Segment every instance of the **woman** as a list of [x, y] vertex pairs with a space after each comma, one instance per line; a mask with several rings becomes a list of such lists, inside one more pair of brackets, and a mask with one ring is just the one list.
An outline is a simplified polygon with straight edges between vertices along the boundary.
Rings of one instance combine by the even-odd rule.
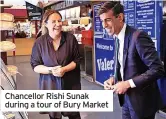
[[[53, 10], [47, 10], [43, 16], [43, 25], [45, 25], [46, 29], [47, 29], [44, 35], [40, 36], [36, 41], [34, 45], [32, 50], [31, 61], [31, 65], [35, 72], [40, 74], [39, 81], [39, 85], [41, 90], [79, 90], [81, 89], [80, 78], [80, 68], [79, 64], [81, 59], [80, 56], [78, 48], [78, 43], [75, 37], [71, 34], [66, 32], [62, 32], [62, 18], [61, 14], [57, 11]], [[79, 112], [62, 112], [64, 113], [56, 112], [51, 112], [49, 113], [50, 119], [60, 119], [62, 118], [61, 114], [70, 118], [68, 119], [81, 119]]]

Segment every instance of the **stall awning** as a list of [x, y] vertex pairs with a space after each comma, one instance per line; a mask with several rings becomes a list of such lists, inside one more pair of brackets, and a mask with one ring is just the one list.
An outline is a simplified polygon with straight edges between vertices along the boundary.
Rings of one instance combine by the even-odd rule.
[[4, 11], [4, 13], [9, 13], [14, 15], [15, 19], [20, 18], [27, 19], [27, 10], [25, 9], [15, 9], [9, 8], [5, 8]]

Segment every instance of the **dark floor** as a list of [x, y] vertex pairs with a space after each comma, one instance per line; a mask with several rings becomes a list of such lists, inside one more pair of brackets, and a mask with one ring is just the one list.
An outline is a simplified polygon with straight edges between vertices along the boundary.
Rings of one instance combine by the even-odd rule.
[[[16, 57], [8, 57], [8, 64], [12, 64], [17, 66], [18, 67], [18, 71], [24, 76], [17, 75], [17, 85], [19, 90], [37, 90], [38, 88], [38, 75], [32, 71], [31, 67], [29, 62], [30, 58], [29, 56], [18, 56]], [[112, 112], [81, 112], [81, 115], [82, 119], [121, 119], [121, 109], [118, 103], [118, 100], [116, 95], [114, 95], [114, 111]], [[85, 90], [103, 90], [103, 87], [89, 81], [85, 79], [87, 77], [82, 77], [82, 81], [81, 79], [82, 85], [82, 89]], [[28, 112], [29, 116], [29, 119], [48, 119], [48, 116], [46, 115], [40, 115], [39, 113], [33, 112]], [[155, 119], [166, 119], [166, 118], [163, 118], [162, 115], [157, 113]], [[64, 118], [62, 119], [66, 119], [68, 118]]]

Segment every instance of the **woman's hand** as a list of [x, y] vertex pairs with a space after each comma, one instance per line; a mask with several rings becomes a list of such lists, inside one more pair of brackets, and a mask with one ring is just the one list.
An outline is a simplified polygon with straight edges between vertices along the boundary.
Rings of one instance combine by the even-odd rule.
[[55, 66], [57, 67], [53, 67], [52, 70], [52, 74], [55, 76], [59, 77], [63, 77], [63, 76], [65, 73], [65, 68], [60, 66]]

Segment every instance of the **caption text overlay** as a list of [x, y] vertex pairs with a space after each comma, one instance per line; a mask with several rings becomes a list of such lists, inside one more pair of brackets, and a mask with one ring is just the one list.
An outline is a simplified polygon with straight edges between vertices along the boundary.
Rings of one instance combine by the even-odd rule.
[[109, 111], [113, 111], [113, 92], [110, 90], [25, 90], [2, 90], [1, 93], [1, 110], [4, 111], [29, 111], [33, 112], [38, 111], [42, 112], [43, 110], [44, 112], [51, 111], [69, 111], [69, 112], [73, 111], [96, 112]]

